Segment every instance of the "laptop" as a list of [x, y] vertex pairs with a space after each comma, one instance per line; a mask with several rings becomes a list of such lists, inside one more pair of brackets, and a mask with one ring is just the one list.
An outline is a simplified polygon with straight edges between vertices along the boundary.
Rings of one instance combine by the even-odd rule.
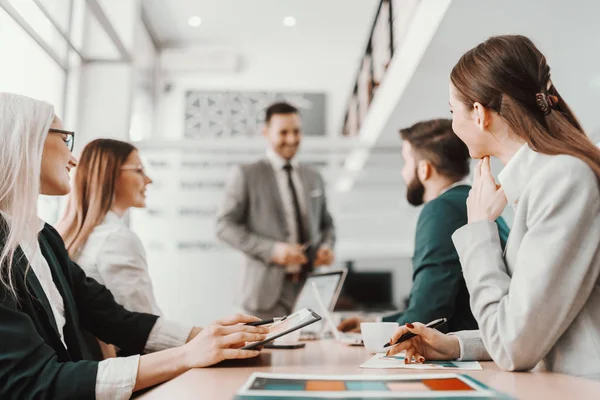
[[[320, 307], [313, 290], [313, 284], [317, 287], [320, 299], [328, 310], [333, 310], [343, 286], [347, 272], [346, 267], [341, 269], [329, 270], [322, 272], [315, 272], [308, 275], [303, 287], [296, 299], [292, 312], [296, 312], [305, 308], [314, 310], [319, 312]], [[302, 329], [302, 333], [303, 339], [317, 338], [316, 335], [323, 330], [323, 324], [320, 322]]]
[[330, 311], [322, 300], [319, 289], [314, 282], [311, 282], [313, 293], [318, 305], [318, 309], [321, 312], [326, 324], [326, 329], [330, 331], [335, 340], [344, 344], [352, 346], [364, 346], [361, 333], [340, 332], [337, 328]]
[[352, 311], [355, 313], [358, 311], [370, 313], [379, 313], [394, 312], [398, 309], [393, 303], [393, 279], [391, 271], [357, 271], [348, 267], [348, 272], [337, 302], [334, 311]]

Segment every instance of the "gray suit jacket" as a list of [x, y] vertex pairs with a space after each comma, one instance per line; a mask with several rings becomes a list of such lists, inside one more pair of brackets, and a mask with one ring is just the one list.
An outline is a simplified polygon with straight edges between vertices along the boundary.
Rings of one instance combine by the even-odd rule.
[[529, 370], [543, 359], [547, 370], [600, 380], [600, 185], [598, 179], [589, 166], [579, 159], [565, 155], [553, 156], [538, 154], [524, 145], [500, 174], [499, 179], [510, 203], [516, 205], [514, 221], [504, 255], [501, 247], [496, 226], [492, 221], [483, 221], [467, 225], [456, 232], [453, 239], [461, 260], [464, 275], [471, 297], [471, 307], [480, 327], [479, 331], [457, 333], [461, 346], [461, 358], [466, 359], [485, 359], [490, 357], [504, 370]]
[[[224, 199], [218, 211], [216, 231], [218, 238], [244, 253], [246, 257], [244, 273], [240, 290], [241, 303], [245, 310], [259, 312], [268, 312], [277, 304], [283, 287], [286, 272], [284, 267], [273, 264], [270, 260], [275, 242], [284, 242], [288, 240], [289, 233], [285, 218], [284, 210], [274, 171], [269, 161], [265, 159], [251, 164], [241, 165], [235, 168], [226, 186]], [[303, 225], [311, 244], [315, 249], [324, 244], [333, 248], [335, 239], [333, 220], [327, 208], [324, 183], [318, 172], [306, 166], [300, 165], [298, 170], [304, 191], [301, 195], [305, 197], [307, 220]]]

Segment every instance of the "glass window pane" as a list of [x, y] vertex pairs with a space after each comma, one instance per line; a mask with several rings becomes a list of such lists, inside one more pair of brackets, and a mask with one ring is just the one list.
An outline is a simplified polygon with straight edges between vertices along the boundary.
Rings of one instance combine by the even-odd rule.
[[37, 0], [41, 7], [43, 7], [48, 14], [56, 21], [60, 28], [63, 32], [68, 33], [69, 31], [69, 21], [70, 17], [72, 0]]
[[4, 10], [0, 8], [0, 54], [4, 55], [0, 64], [0, 87], [2, 91], [21, 94], [49, 102], [54, 105], [57, 115], [62, 115], [64, 91], [65, 73], [54, 61]]
[[[61, 117], [63, 113], [64, 88], [66, 75], [62, 69], [4, 10], [0, 7], [0, 54], [4, 55], [0, 64], [0, 87], [2, 91], [15, 93], [46, 101], [54, 105], [56, 114]], [[60, 205], [60, 197], [54, 196], [40, 196], [38, 203], [38, 214], [41, 218], [50, 223], [56, 222]]]
[[53, 25], [32, 0], [9, 0], [10, 5], [19, 13], [32, 28], [52, 49], [58, 56], [60, 60], [65, 60], [67, 53], [68, 45], [64, 38], [60, 34]]

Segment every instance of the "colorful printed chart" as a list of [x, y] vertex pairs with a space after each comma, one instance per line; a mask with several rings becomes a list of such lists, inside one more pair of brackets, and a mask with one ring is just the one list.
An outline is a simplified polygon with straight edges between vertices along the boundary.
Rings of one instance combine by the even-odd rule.
[[390, 375], [383, 376], [361, 375], [340, 376], [254, 373], [238, 392], [238, 399], [251, 399], [296, 398], [304, 400], [309, 399], [367, 399], [382, 398], [403, 399], [430, 398], [475, 399], [510, 399], [510, 397], [491, 389], [467, 375], [449, 374]]

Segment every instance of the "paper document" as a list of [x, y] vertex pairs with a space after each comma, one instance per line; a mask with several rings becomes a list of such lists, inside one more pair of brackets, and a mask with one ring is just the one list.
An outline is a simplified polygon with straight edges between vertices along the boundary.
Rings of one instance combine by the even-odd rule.
[[385, 353], [381, 353], [374, 356], [360, 366], [361, 368], [382, 369], [400, 369], [430, 370], [439, 369], [462, 370], [471, 371], [482, 370], [480, 363], [476, 361], [426, 361], [422, 364], [418, 363], [405, 364], [403, 355], [386, 356]]
[[313, 313], [311, 310], [304, 308], [286, 317], [286, 319], [278, 321], [272, 324], [269, 329], [269, 334], [267, 335], [267, 339], [271, 339], [284, 332], [306, 323], [314, 319]]

